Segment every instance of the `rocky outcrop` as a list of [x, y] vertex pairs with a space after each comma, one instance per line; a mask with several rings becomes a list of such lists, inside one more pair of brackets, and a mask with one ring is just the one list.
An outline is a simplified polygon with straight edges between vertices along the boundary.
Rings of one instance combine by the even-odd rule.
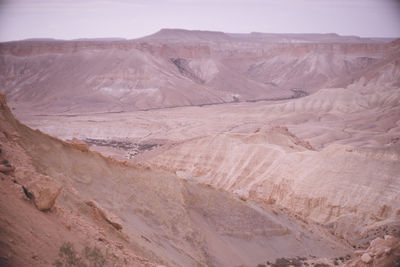
[[116, 215], [100, 206], [96, 201], [92, 200], [87, 200], [89, 201], [85, 201], [85, 204], [93, 208], [102, 218], [116, 229], [118, 230], [122, 230], [123, 226], [122, 225], [122, 220]]
[[384, 238], [377, 238], [370, 242], [370, 246], [365, 250], [360, 250], [355, 252], [357, 257], [348, 262], [345, 266], [352, 267], [362, 267], [366, 266], [375, 267], [385, 267], [400, 266], [400, 239], [390, 235], [385, 235]]
[[23, 186], [26, 193], [29, 198], [33, 199], [36, 206], [39, 210], [44, 211], [51, 209], [54, 205], [63, 187], [55, 180], [48, 176], [41, 175], [39, 177]]
[[398, 214], [399, 214], [400, 199], [397, 189], [400, 185], [399, 153], [375, 149], [357, 149], [353, 147], [341, 145], [331, 145], [320, 151], [315, 151], [306, 143], [279, 128], [267, 131], [249, 134], [231, 134], [225, 133], [184, 142], [161, 153], [149, 161], [153, 165], [175, 171], [182, 171], [199, 182], [212, 185], [213, 187], [236, 193], [241, 199], [250, 199], [276, 205], [309, 220], [326, 225], [333, 233], [349, 242], [356, 247], [363, 246], [372, 238], [386, 233], [392, 233], [399, 224]]
[[88, 152], [89, 150], [89, 145], [85, 142], [81, 140], [74, 137], [69, 143], [70, 143], [77, 149], [83, 152]]

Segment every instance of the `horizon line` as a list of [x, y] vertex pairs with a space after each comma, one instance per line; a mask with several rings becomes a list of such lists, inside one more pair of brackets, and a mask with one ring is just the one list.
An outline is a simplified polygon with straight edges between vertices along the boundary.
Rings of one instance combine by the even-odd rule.
[[202, 32], [216, 33], [231, 34], [241, 34], [245, 35], [256, 34], [261, 34], [284, 35], [336, 35], [340, 37], [353, 37], [363, 39], [391, 39], [395, 40], [400, 38], [400, 36], [371, 36], [347, 35], [343, 35], [339, 33], [333, 32], [270, 32], [262, 32], [258, 31], [244, 32], [228, 32], [213, 30], [200, 30], [196, 29], [174, 28], [162, 28], [155, 32], [145, 35], [131, 38], [127, 37], [112, 36], [90, 37], [79, 37], [67, 39], [60, 39], [53, 37], [31, 37], [20, 39], [0, 40], [0, 43], [14, 42], [27, 41], [83, 41], [88, 40], [105, 39], [102, 41], [107, 41], [107, 39], [111, 39], [108, 41], [131, 41], [151, 36], [166, 30], [173, 31]]

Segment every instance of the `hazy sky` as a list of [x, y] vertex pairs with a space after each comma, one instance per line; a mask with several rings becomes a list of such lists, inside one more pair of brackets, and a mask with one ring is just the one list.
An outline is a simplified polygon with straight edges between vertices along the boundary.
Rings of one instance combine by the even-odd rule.
[[177, 28], [220, 31], [242, 33], [255, 31], [260, 32], [285, 33], [329, 33], [333, 32], [345, 35], [354, 35], [376, 37], [400, 37], [400, 0], [220, 0], [68, 0], [0, 0], [0, 41], [42, 37], [64, 39], [106, 37], [122, 37], [131, 39], [154, 33], [162, 28]]

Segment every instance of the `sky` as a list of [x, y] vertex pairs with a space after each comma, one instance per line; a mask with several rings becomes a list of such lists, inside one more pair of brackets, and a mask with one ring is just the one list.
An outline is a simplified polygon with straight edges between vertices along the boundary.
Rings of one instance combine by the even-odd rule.
[[131, 39], [152, 34], [163, 28], [177, 28], [193, 30], [207, 30], [237, 33], [262, 32], [271, 33], [337, 33], [343, 35], [355, 35], [363, 37], [400, 37], [400, 0], [85, 0], [0, 0], [0, 41], [18, 40], [32, 38], [45, 38], [66, 39], [119, 37]]

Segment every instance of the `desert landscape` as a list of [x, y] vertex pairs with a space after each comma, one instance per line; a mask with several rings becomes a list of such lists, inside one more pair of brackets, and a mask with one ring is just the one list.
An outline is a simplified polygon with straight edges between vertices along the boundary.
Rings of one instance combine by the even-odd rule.
[[400, 40], [393, 38], [365, 38], [332, 34], [272, 34], [256, 32], [245, 34], [163, 28], [157, 33], [137, 39], [90, 39], [69, 41], [38, 39], [0, 43], [0, 83], [1, 99], [0, 140], [2, 164], [0, 168], [0, 266], [358, 266], [400, 266]]

